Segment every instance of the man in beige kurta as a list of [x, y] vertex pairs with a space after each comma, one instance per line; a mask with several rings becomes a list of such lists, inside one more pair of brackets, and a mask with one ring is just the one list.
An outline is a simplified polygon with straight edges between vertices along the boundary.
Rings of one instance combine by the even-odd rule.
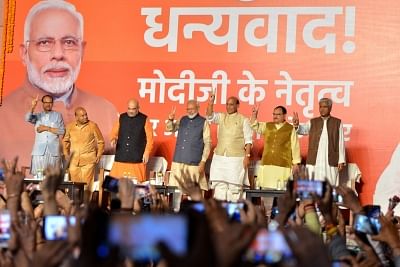
[[251, 121], [250, 121], [252, 129], [258, 133], [264, 135], [264, 147], [263, 154], [257, 176], [256, 187], [280, 189], [283, 189], [284, 185], [293, 172], [291, 171], [296, 171], [301, 161], [299, 142], [298, 137], [294, 128], [292, 125], [286, 122], [286, 117], [287, 111], [285, 107], [281, 106], [277, 106], [273, 111], [273, 122], [257, 122], [258, 107], [254, 108], [252, 114]]
[[75, 182], [85, 182], [89, 191], [91, 189], [94, 178], [96, 164], [98, 163], [104, 150], [104, 139], [100, 130], [96, 123], [89, 120], [86, 110], [79, 106], [75, 111], [75, 115], [76, 121], [70, 123], [67, 126], [65, 135], [63, 139], [64, 156], [68, 156], [72, 154], [72, 158], [70, 163], [69, 170], [70, 179]]
[[210, 179], [212, 187], [214, 190], [214, 198], [221, 200], [237, 202], [243, 195], [243, 186], [249, 186], [248, 172], [248, 168], [250, 161], [252, 141], [252, 132], [248, 118], [238, 113], [239, 101], [236, 97], [231, 97], [227, 100], [226, 109], [227, 113], [214, 113], [213, 106], [215, 97], [213, 93], [210, 99], [207, 109], [207, 118], [209, 122], [218, 124], [218, 142], [215, 149], [210, 169]]

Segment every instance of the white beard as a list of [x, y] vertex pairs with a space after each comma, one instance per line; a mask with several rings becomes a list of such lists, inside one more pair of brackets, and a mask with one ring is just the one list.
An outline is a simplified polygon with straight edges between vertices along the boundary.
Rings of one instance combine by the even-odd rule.
[[[80, 70], [81, 62], [80, 60], [75, 70], [68, 63], [62, 62], [50, 63], [42, 67], [39, 72], [28, 59], [27, 68], [28, 78], [31, 83], [37, 87], [51, 94], [58, 95], [62, 95], [68, 92], [72, 87], [76, 80]], [[65, 68], [69, 70], [69, 74], [65, 77], [47, 78], [44, 74], [47, 70], [52, 68]]]
[[198, 113], [196, 113], [192, 115], [186, 115], [190, 118], [188, 119], [192, 119], [196, 116], [197, 116]]

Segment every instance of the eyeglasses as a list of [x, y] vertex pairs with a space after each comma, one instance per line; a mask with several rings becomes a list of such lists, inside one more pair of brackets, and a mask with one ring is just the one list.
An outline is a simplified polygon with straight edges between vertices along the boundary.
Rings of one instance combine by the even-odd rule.
[[276, 113], [273, 113], [274, 116], [280, 116], [284, 114], [278, 113], [280, 114]]
[[53, 104], [52, 100], [51, 102], [47, 101], [46, 101], [42, 101], [43, 104]]
[[27, 43], [29, 43], [33, 45], [37, 51], [42, 52], [47, 52], [51, 51], [54, 47], [56, 43], [56, 41], [60, 41], [62, 49], [64, 50], [68, 50], [72, 51], [79, 50], [81, 47], [81, 41], [79, 38], [71, 37], [67, 37], [59, 39], [51, 38], [42, 38], [35, 40], [28, 40]]

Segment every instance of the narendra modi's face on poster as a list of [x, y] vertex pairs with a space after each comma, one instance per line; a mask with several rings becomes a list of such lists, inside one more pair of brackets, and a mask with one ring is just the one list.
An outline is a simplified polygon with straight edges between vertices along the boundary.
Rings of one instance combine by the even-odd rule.
[[64, 94], [70, 90], [78, 77], [85, 43], [82, 41], [82, 37], [79, 20], [66, 10], [52, 8], [39, 11], [33, 18], [30, 25], [29, 39], [22, 45], [20, 50], [22, 59], [27, 68], [28, 80], [35, 86], [53, 95], [59, 96]]

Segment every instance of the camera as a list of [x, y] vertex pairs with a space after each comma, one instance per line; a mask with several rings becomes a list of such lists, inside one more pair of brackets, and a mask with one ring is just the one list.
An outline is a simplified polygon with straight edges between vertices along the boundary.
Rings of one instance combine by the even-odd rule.
[[157, 244], [161, 242], [165, 244], [175, 254], [182, 256], [186, 255], [188, 243], [188, 222], [186, 217], [182, 215], [157, 215], [145, 214], [140, 216], [122, 215], [112, 217], [108, 231], [108, 242], [113, 246], [119, 247], [122, 254], [136, 262], [141, 262], [158, 261], [161, 257], [160, 253], [157, 248]]

